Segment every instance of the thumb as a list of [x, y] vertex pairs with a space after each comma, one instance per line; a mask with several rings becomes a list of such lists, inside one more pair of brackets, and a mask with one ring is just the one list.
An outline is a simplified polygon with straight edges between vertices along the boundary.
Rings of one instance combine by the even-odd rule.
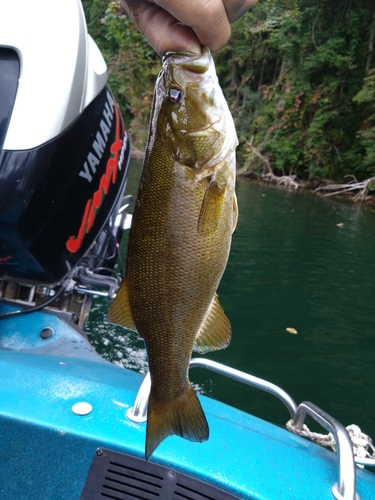
[[181, 50], [198, 53], [201, 53], [201, 44], [193, 30], [177, 21], [170, 13], [156, 5], [145, 0], [129, 0], [121, 2], [126, 11], [133, 21], [138, 30], [144, 35], [158, 55], [162, 57], [167, 51], [177, 51]]

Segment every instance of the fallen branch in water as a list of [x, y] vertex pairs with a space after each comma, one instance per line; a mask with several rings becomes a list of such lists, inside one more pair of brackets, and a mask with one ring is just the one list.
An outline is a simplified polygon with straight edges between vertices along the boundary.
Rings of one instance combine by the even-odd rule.
[[260, 177], [260, 179], [266, 182], [270, 182], [278, 185], [282, 185], [296, 189], [298, 188], [298, 184], [295, 180], [297, 175], [284, 175], [280, 177], [276, 176], [273, 171], [271, 167], [270, 163], [267, 157], [262, 155], [258, 149], [252, 144], [253, 140], [253, 136], [250, 142], [246, 140], [246, 145], [250, 148], [251, 152], [263, 162], [267, 169], [267, 173], [263, 173]]
[[283, 185], [287, 187], [293, 187], [291, 188], [297, 189], [299, 186], [297, 182], [295, 182], [296, 176], [297, 175], [287, 175], [289, 176], [284, 175], [280, 177], [277, 176], [272, 173], [273, 174], [267, 173], [261, 175], [261, 180], [268, 182], [273, 182], [277, 184], [278, 185]]
[[345, 176], [348, 177], [352, 177], [353, 179], [351, 182], [342, 184], [329, 184], [320, 186], [314, 190], [314, 192], [329, 191], [323, 195], [326, 196], [332, 196], [346, 193], [358, 190], [358, 193], [354, 197], [354, 201], [363, 201], [367, 198], [370, 185], [375, 183], [375, 177], [369, 178], [363, 181], [358, 182], [354, 176]]

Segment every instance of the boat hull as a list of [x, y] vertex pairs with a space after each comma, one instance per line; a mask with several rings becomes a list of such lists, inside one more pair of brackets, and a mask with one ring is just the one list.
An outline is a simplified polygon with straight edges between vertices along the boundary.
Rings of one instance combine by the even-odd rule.
[[[9, 318], [0, 322], [0, 405], [0, 438], [2, 446], [2, 457], [0, 461], [0, 499], [54, 500], [79, 499], [84, 489], [90, 468], [99, 447], [139, 458], [143, 457], [146, 425], [129, 420], [125, 413], [133, 404], [142, 379], [141, 375], [107, 362], [94, 352], [90, 345], [73, 325], [48, 312], [36, 312], [29, 315]], [[209, 441], [200, 444], [187, 441], [175, 436], [166, 439], [154, 453], [151, 462], [198, 479], [223, 490], [241, 499], [285, 500], [306, 498], [324, 500], [332, 500], [331, 487], [337, 480], [337, 455], [256, 417], [204, 396], [199, 396], [209, 422], [211, 431]], [[375, 496], [375, 476], [369, 472], [357, 469], [357, 491], [362, 500], [372, 500]], [[77, 415], [71, 408], [78, 402], [90, 403], [92, 409], [87, 415]], [[50, 326], [55, 331], [49, 339], [42, 340], [39, 332]], [[0, 305], [0, 311], [9, 310], [9, 306]], [[285, 420], [289, 417], [286, 409]]]

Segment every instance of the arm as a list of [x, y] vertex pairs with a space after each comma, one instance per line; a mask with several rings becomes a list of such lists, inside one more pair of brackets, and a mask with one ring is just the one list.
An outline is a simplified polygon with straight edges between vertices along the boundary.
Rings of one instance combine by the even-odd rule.
[[230, 37], [231, 31], [230, 24], [240, 17], [255, 4], [257, 0], [122, 0], [123, 5], [139, 30], [147, 39], [156, 52], [162, 57], [168, 50], [183, 50], [200, 53], [202, 45], [207, 46], [212, 52], [224, 47]]

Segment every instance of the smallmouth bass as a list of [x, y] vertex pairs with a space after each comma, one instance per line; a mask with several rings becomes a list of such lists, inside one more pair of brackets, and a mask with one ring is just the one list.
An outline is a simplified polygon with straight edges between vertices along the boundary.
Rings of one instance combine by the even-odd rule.
[[230, 323], [218, 301], [216, 291], [225, 268], [229, 254], [232, 234], [237, 223], [238, 213], [235, 191], [235, 149], [238, 143], [233, 120], [218, 82], [212, 57], [208, 49], [203, 48], [201, 55], [185, 52], [168, 52], [163, 59], [162, 69], [156, 82], [150, 122], [148, 142], [130, 231], [125, 276], [118, 294], [110, 308], [108, 316], [109, 321], [137, 331], [146, 343], [151, 379], [151, 390], [148, 407], [145, 456], [147, 461], [156, 448], [167, 436], [175, 434], [190, 440], [202, 442], [208, 439], [209, 429], [203, 410], [188, 377], [189, 364], [193, 350], [203, 353], [224, 348], [229, 344], [231, 337]]

